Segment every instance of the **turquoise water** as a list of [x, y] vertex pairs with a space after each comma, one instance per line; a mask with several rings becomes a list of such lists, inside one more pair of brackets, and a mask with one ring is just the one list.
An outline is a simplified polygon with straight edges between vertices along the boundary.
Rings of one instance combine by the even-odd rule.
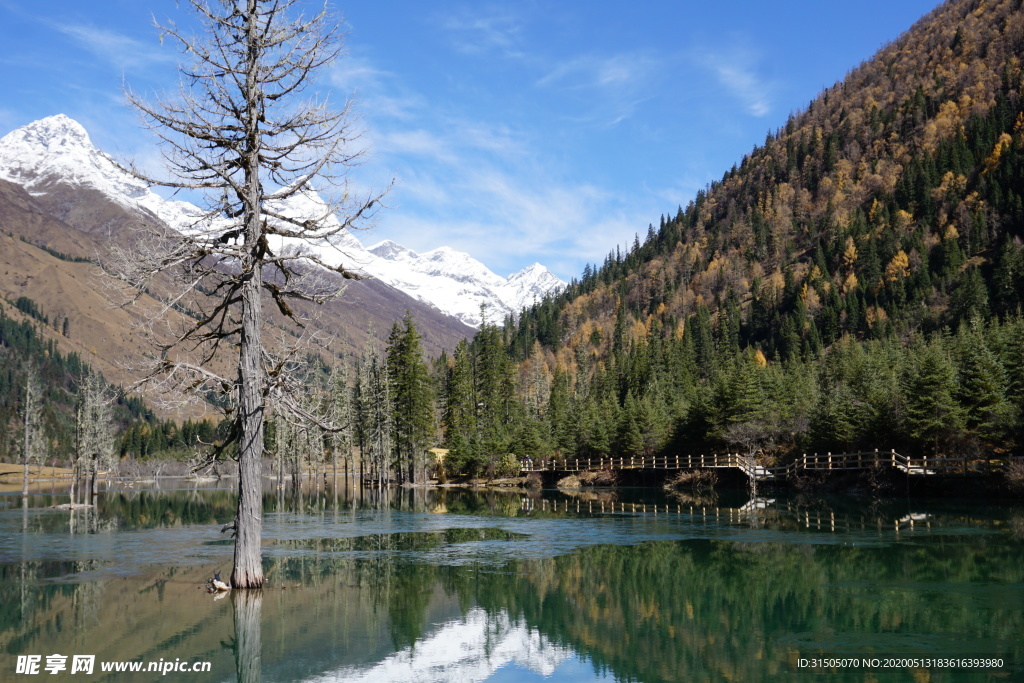
[[[639, 489], [582, 493], [437, 490], [402, 490], [381, 494], [343, 488], [266, 493], [264, 591], [210, 596], [202, 587], [213, 572], [230, 573], [232, 547], [219, 528], [234, 517], [234, 494], [229, 490], [179, 489], [162, 481], [163, 491], [104, 492], [96, 510], [74, 512], [46, 509], [58, 499], [35, 495], [24, 510], [18, 497], [0, 497], [0, 681], [35, 679], [17, 672], [19, 656], [96, 655], [94, 674], [42, 673], [46, 680], [339, 681], [688, 681], [834, 680], [979, 681], [1024, 680], [1024, 507], [908, 500], [885, 502], [811, 498], [667, 497], [658, 491]], [[100, 672], [100, 662], [210, 663], [208, 672], [130, 673]], [[925, 659], [1002, 659], [990, 666], [963, 669]]]

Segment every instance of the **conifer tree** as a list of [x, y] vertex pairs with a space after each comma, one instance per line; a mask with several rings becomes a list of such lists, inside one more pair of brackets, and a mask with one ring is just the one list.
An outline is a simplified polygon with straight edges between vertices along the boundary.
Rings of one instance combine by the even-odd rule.
[[643, 428], [644, 417], [641, 402], [636, 399], [631, 389], [627, 394], [619, 418], [619, 423], [617, 445], [617, 449], [620, 454], [627, 457], [641, 457], [644, 453], [645, 442]]
[[855, 410], [850, 390], [844, 381], [822, 387], [810, 419], [810, 436], [816, 447], [822, 450], [848, 450], [856, 436]]
[[1004, 370], [997, 357], [988, 347], [985, 341], [983, 327], [979, 321], [975, 320], [968, 325], [963, 325], [957, 336], [958, 374], [958, 387], [957, 396], [963, 410], [965, 428], [985, 440], [996, 439], [1006, 431], [1010, 414], [1010, 407], [1005, 398], [1006, 379]]
[[477, 442], [477, 421], [476, 417], [477, 405], [473, 374], [472, 353], [467, 340], [461, 340], [456, 347], [450, 365], [446, 370], [441, 400], [442, 406], [443, 443], [449, 451], [445, 466], [453, 473], [475, 473], [480, 469], [477, 451], [474, 446]]
[[953, 364], [946, 349], [944, 340], [938, 339], [928, 343], [917, 342], [913, 348], [911, 362], [904, 380], [904, 391], [909, 435], [921, 444], [929, 446], [933, 452], [938, 452], [944, 441], [957, 432], [963, 425], [961, 408], [955, 398], [956, 388], [956, 378]]
[[551, 439], [551, 444], [555, 451], [564, 456], [575, 452], [577, 445], [573, 434], [572, 413], [572, 403], [570, 393], [570, 379], [568, 373], [557, 368], [551, 382], [550, 393], [547, 404], [548, 410], [546, 415]]
[[477, 402], [476, 418], [480, 445], [489, 466], [507, 452], [509, 436], [509, 426], [512, 420], [515, 387], [512, 375], [512, 365], [507, 353], [500, 328], [484, 322], [474, 341], [476, 349], [475, 360], [474, 385]]
[[394, 436], [395, 460], [410, 483], [416, 482], [416, 471], [424, 469], [425, 455], [433, 424], [433, 406], [430, 377], [423, 356], [421, 339], [415, 327], [411, 313], [407, 310], [401, 328], [396, 321], [392, 328], [387, 349], [387, 363], [391, 399], [394, 410]]

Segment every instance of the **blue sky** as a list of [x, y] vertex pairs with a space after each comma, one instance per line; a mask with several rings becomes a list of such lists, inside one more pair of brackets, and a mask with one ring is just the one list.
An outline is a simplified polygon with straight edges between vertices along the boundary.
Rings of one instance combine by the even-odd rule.
[[[323, 74], [319, 87], [337, 103], [354, 94], [368, 156], [351, 178], [359, 186], [384, 188], [392, 177], [397, 183], [374, 230], [358, 236], [367, 245], [390, 238], [420, 252], [444, 244], [470, 253], [503, 276], [539, 260], [565, 280], [580, 274], [586, 262], [599, 262], [617, 244], [627, 244], [723, 173], [815, 96], [935, 7], [937, 0], [862, 0], [854, 4], [799, 0], [705, 2], [640, 0], [630, 3], [590, 0], [475, 2], [380, 0], [335, 4], [347, 27], [347, 56]], [[178, 53], [159, 42], [151, 18], [189, 23], [188, 15], [171, 0], [64, 1], [0, 0], [0, 134], [60, 111], [80, 121], [101, 149], [148, 164], [158, 159], [153, 143], [123, 102], [123, 83], [139, 91], [175, 88]]]

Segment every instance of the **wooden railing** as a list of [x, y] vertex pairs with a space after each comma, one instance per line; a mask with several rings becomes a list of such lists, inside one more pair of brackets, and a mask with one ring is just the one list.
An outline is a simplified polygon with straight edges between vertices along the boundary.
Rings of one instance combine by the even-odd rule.
[[910, 475], [957, 474], [982, 474], [1002, 471], [1013, 459], [1009, 457], [990, 459], [972, 459], [967, 456], [953, 457], [928, 457], [912, 458], [896, 452], [875, 450], [849, 453], [804, 454], [785, 466], [769, 467], [757, 464], [755, 458], [737, 453], [725, 453], [676, 456], [617, 457], [578, 459], [547, 459], [537, 460], [525, 459], [521, 461], [521, 473], [549, 471], [564, 472], [649, 469], [654, 470], [688, 470], [722, 468], [736, 468], [757, 481], [784, 479], [799, 471], [820, 471], [824, 470], [851, 471], [879, 468], [894, 468]]

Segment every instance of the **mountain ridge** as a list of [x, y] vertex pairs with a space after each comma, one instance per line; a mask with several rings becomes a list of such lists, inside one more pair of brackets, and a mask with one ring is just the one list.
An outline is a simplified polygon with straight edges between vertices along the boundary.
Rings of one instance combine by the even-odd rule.
[[[356, 236], [346, 230], [332, 243], [315, 247], [319, 255], [361, 274], [379, 280], [473, 327], [480, 326], [480, 305], [485, 304], [498, 320], [517, 315], [523, 307], [562, 287], [563, 283], [546, 269], [536, 264], [503, 279], [468, 254], [446, 247], [439, 247], [420, 254], [387, 240], [377, 245], [392, 243], [378, 253], [364, 247]], [[46, 195], [57, 184], [70, 185], [99, 192], [128, 210], [141, 209], [178, 231], [188, 231], [204, 218], [204, 211], [187, 202], [164, 199], [92, 143], [85, 128], [63, 113], [24, 125], [0, 138], [0, 178], [19, 184], [36, 196]], [[292, 215], [322, 216], [327, 204], [311, 190], [294, 196], [280, 209]]]

